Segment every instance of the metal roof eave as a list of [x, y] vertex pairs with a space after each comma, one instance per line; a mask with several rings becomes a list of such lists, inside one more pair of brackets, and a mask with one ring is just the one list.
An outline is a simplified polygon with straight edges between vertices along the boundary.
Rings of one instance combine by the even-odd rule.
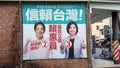
[[120, 4], [120, 1], [103, 1], [105, 0], [100, 1], [96, 0], [97, 1], [94, 0], [88, 1], [91, 3], [113, 3]]
[[84, 2], [97, 3], [120, 3], [120, 1], [118, 0], [113, 0], [115, 1], [109, 0], [0, 0], [1, 1], [45, 1], [46, 2], [48, 1], [55, 2], [53, 1], [57, 2], [61, 2], [59, 1], [66, 2]]

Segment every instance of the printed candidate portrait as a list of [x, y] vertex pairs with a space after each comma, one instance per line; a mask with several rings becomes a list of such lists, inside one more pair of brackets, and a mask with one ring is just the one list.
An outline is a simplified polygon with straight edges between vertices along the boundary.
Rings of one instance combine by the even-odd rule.
[[44, 4], [39, 3], [35, 4], [31, 3], [23, 3], [22, 8], [22, 12], [23, 12], [22, 16], [23, 20], [23, 60], [27, 60], [44, 59], [58, 59], [63, 58], [61, 59], [70, 58], [87, 58], [87, 52], [86, 35], [86, 8], [85, 4], [81, 3], [77, 3], [73, 4], [69, 3], [65, 4]]

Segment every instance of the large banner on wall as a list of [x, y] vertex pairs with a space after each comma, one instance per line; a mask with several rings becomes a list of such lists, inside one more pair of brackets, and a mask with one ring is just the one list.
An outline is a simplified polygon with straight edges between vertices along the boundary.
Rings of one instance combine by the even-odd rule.
[[86, 5], [81, 3], [58, 3], [54, 4], [42, 3], [23, 3], [22, 6], [22, 10], [23, 28], [23, 60], [27, 60], [42, 59], [67, 58], [87, 58], [87, 53], [86, 36]]

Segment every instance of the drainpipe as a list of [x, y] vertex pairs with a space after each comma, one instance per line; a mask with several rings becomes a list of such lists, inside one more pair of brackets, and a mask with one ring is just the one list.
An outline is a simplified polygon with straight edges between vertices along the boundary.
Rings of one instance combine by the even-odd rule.
[[113, 35], [113, 41], [112, 39], [113, 43], [112, 42], [113, 50], [113, 54], [114, 58], [113, 56], [114, 64], [119, 64], [120, 63], [119, 60], [119, 49], [118, 51], [119, 43], [119, 24], [118, 26], [119, 22], [118, 12], [114, 11], [113, 13], [112, 11], [112, 21]]

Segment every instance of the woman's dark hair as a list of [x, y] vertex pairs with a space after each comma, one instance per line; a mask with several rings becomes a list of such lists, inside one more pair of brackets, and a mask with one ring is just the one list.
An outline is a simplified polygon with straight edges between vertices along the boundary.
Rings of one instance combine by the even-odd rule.
[[34, 29], [35, 31], [38, 24], [39, 26], [39, 24], [43, 26], [44, 30], [45, 33], [45, 26], [43, 22], [37, 22], [36, 24], [35, 22]]
[[76, 28], [76, 33], [75, 34], [79, 33], [78, 32], [78, 27], [76, 23], [77, 22], [69, 22], [67, 25], [66, 31], [67, 29], [68, 34], [70, 34], [69, 31], [71, 25], [74, 24]]

